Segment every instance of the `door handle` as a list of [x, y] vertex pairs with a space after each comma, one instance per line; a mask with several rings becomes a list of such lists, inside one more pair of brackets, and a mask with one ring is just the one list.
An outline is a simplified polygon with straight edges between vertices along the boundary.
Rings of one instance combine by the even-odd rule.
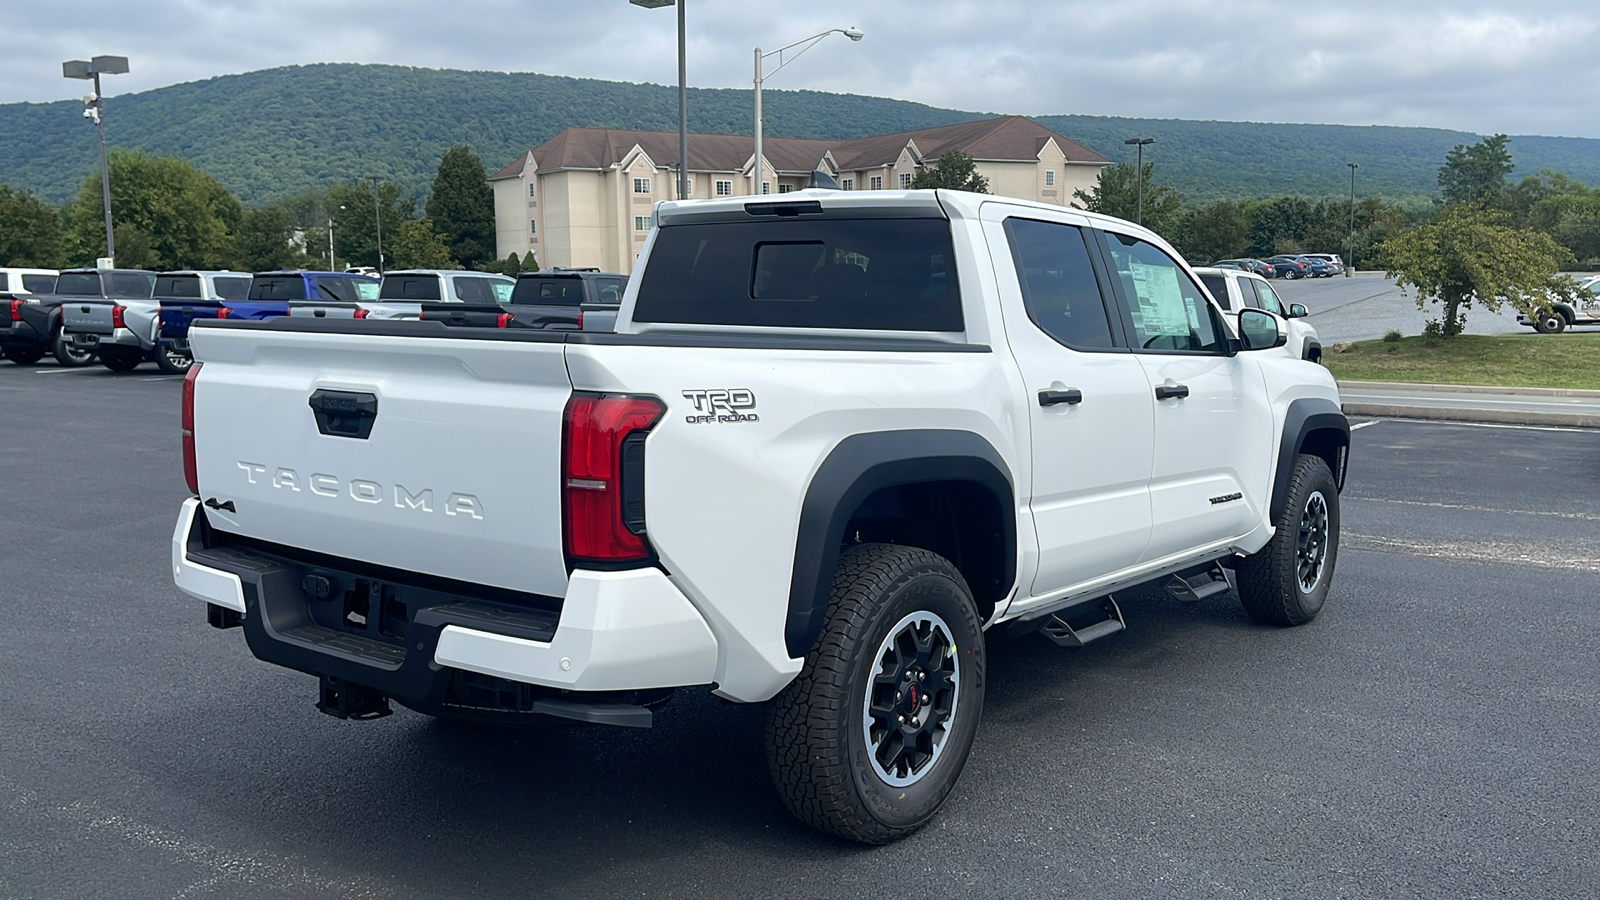
[[1038, 398], [1040, 406], [1047, 407], [1063, 403], [1073, 405], [1080, 403], [1084, 397], [1080, 389], [1071, 388], [1069, 389], [1047, 389], [1039, 391]]
[[1190, 392], [1188, 386], [1180, 384], [1178, 385], [1159, 385], [1155, 387], [1155, 396], [1157, 400], [1163, 400], [1175, 398], [1183, 398], [1188, 396]]

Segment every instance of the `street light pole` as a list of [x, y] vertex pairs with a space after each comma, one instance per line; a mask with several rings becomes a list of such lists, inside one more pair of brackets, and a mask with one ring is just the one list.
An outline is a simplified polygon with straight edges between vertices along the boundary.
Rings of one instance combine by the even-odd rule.
[[1142, 225], [1143, 192], [1142, 185], [1142, 151], [1144, 146], [1155, 142], [1155, 138], [1151, 137], [1128, 139], [1124, 141], [1125, 145], [1133, 145], [1137, 146], [1136, 181], [1137, 206], [1136, 223]]
[[[777, 72], [820, 41], [833, 33], [843, 34], [853, 42], [859, 42], [865, 34], [852, 26], [847, 29], [831, 29], [765, 53], [758, 46], [754, 52], [754, 160], [752, 174], [752, 195], [761, 195], [763, 168], [763, 136], [762, 89], [764, 80]], [[763, 64], [766, 57], [777, 55], [780, 63], [769, 73], [763, 73]], [[783, 53], [796, 47], [801, 48], [785, 60]]]
[[1350, 226], [1347, 251], [1348, 255], [1345, 266], [1345, 277], [1351, 277], [1354, 260], [1354, 238], [1355, 220], [1354, 199], [1356, 170], [1359, 164], [1348, 162], [1351, 174], [1350, 201]]
[[109, 186], [109, 174], [106, 141], [103, 117], [103, 98], [100, 79], [100, 74], [122, 74], [128, 72], [128, 61], [126, 57], [112, 56], [98, 56], [89, 61], [76, 60], [63, 63], [63, 77], [93, 81], [93, 94], [85, 100], [84, 117], [92, 119], [97, 127], [99, 142], [103, 205], [107, 248], [106, 255], [109, 265], [114, 266], [115, 250]]
[[688, 199], [687, 121], [686, 86], [686, 43], [685, 0], [629, 0], [632, 4], [642, 8], [653, 9], [677, 5], [677, 20], [679, 120], [679, 156], [677, 186], [678, 199]]
[[376, 175], [365, 175], [364, 178], [372, 182], [374, 202], [377, 252], [378, 256], [377, 263], [378, 272], [381, 276], [384, 270], [381, 237], [381, 209], [379, 201], [379, 186], [382, 176]]

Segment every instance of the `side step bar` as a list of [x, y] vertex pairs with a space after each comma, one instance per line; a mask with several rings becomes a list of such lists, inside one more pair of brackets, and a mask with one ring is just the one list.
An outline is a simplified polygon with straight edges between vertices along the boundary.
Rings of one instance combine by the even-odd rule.
[[1165, 591], [1171, 596], [1182, 602], [1190, 603], [1199, 601], [1227, 591], [1234, 587], [1231, 577], [1231, 572], [1218, 563], [1214, 562], [1208, 565], [1174, 574], [1164, 586]]
[[[1125, 630], [1126, 625], [1119, 607], [1114, 597], [1107, 595], [1097, 609], [1092, 608], [1074, 610], [1073, 619], [1081, 624], [1076, 628], [1059, 613], [1047, 616], [1038, 630], [1058, 646], [1073, 648], [1081, 647], [1093, 641]], [[1096, 611], [1101, 617], [1097, 619], [1092, 615]]]

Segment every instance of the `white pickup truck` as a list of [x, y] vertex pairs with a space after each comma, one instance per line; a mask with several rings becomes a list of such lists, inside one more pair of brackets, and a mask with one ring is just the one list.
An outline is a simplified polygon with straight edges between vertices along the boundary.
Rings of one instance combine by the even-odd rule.
[[212, 626], [239, 627], [257, 658], [317, 676], [321, 710], [348, 719], [384, 716], [391, 700], [427, 715], [537, 720], [541, 715], [642, 727], [674, 688], [705, 686], [729, 701], [764, 704], [769, 765], [782, 798], [801, 821], [856, 841], [887, 843], [927, 823], [956, 783], [978, 730], [985, 696], [985, 629], [1038, 633], [1074, 647], [1124, 628], [1114, 592], [1155, 583], [1190, 601], [1236, 588], [1250, 617], [1292, 626], [1316, 617], [1333, 581], [1349, 431], [1329, 372], [1282, 352], [1285, 322], [1260, 308], [1224, 315], [1161, 238], [1128, 222], [1055, 206], [948, 191], [804, 191], [782, 196], [662, 203], [611, 333], [450, 328], [442, 323], [343, 319], [196, 322], [182, 412], [187, 499], [173, 534], [171, 565], [179, 589], [206, 602]]

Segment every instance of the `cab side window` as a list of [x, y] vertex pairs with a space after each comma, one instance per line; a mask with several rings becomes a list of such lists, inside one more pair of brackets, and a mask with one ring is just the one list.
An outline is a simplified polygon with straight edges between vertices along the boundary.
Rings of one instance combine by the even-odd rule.
[[1272, 287], [1263, 281], [1250, 280], [1259, 301], [1259, 307], [1267, 311], [1283, 316], [1287, 314], [1284, 306]]
[[1075, 349], [1104, 349], [1113, 347], [1110, 322], [1082, 231], [1076, 226], [1010, 217], [1005, 225], [1027, 312], [1033, 323], [1058, 342]]
[[1133, 236], [1101, 232], [1108, 258], [1121, 287], [1135, 350], [1206, 352], [1219, 352], [1224, 349], [1205, 292], [1178, 263], [1156, 246]]

